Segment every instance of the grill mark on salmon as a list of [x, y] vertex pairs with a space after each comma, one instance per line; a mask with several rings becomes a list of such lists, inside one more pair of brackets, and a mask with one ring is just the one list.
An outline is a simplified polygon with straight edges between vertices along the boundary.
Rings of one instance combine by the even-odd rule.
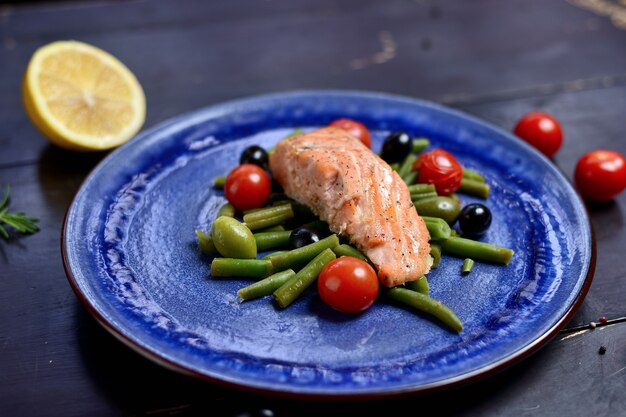
[[310, 207], [315, 214], [328, 223], [332, 231], [347, 236], [353, 244], [368, 256], [378, 270], [379, 282], [389, 287], [416, 280], [429, 271], [432, 260], [429, 254], [429, 235], [425, 225], [413, 206], [407, 186], [394, 170], [357, 139], [338, 128], [326, 127], [312, 132], [285, 139], [278, 143], [269, 158], [270, 168], [274, 177], [282, 186], [288, 196]]

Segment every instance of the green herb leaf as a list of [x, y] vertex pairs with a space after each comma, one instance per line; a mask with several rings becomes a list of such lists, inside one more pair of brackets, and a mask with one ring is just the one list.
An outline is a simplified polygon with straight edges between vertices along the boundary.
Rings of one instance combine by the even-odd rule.
[[8, 207], [10, 199], [10, 188], [8, 184], [2, 200], [0, 202], [0, 233], [5, 239], [9, 239], [9, 234], [6, 229], [2, 224], [9, 226], [18, 232], [24, 234], [31, 234], [37, 232], [39, 228], [36, 223], [40, 220], [37, 217], [29, 216], [22, 212], [8, 213]]
[[5, 210], [8, 206], [10, 191], [10, 186], [7, 184], [4, 195], [1, 202], [0, 203], [0, 212], [7, 211]]

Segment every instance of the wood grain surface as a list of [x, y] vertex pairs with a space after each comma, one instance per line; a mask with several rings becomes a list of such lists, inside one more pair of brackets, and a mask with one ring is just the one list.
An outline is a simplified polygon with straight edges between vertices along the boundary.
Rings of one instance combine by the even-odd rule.
[[[625, 3], [617, 0], [478, 0], [470, 2], [449, 0], [329, 1], [284, 0], [258, 1], [145, 0], [127, 1], [0, 3], [0, 184], [12, 184], [12, 207], [40, 217], [41, 232], [0, 242], [0, 416], [248, 416], [415, 415], [429, 409], [442, 416], [626, 416], [626, 264], [623, 259], [626, 246], [626, 193], [607, 204], [587, 206], [597, 236], [597, 273], [581, 309], [560, 334], [533, 356], [497, 375], [464, 387], [432, 394], [371, 402], [314, 403], [255, 395], [202, 382], [161, 368], [136, 354], [108, 334], [80, 304], [68, 284], [60, 258], [60, 233], [64, 214], [80, 184], [105, 153], [78, 155], [51, 146], [29, 123], [21, 103], [21, 81], [30, 56], [41, 45], [61, 38], [88, 41], [116, 55], [132, 69], [146, 90], [148, 109], [145, 129], [179, 114], [226, 100], [270, 92], [323, 88], [380, 91], [436, 101], [472, 114], [510, 131], [519, 117], [529, 110], [542, 109], [555, 115], [563, 125], [566, 142], [553, 161], [569, 180], [581, 154], [601, 147], [626, 153], [626, 31], [620, 22], [626, 11]], [[608, 316], [611, 324], [591, 330], [588, 323]]]

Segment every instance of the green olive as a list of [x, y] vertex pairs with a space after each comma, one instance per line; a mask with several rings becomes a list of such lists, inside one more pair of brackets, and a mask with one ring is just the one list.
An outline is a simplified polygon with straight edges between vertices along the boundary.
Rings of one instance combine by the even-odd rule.
[[214, 255], [218, 254], [212, 239], [210, 235], [200, 230], [196, 230], [196, 234], [199, 246], [201, 252], [205, 253], [209, 253]]
[[441, 196], [431, 197], [414, 201], [414, 205], [417, 211], [420, 216], [438, 217], [443, 219], [450, 225], [454, 224], [460, 212], [461, 207], [459, 202], [453, 198]]
[[211, 234], [212, 239], [215, 246], [218, 251], [222, 256], [231, 258], [250, 259], [256, 258], [257, 252], [257, 247], [255, 239], [252, 233], [247, 227], [237, 220], [231, 217], [225, 216], [220, 216], [214, 221]]

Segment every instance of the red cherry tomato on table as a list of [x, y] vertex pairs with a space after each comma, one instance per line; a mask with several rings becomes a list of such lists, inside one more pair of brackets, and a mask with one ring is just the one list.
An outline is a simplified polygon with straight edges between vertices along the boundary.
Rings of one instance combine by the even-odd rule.
[[421, 154], [414, 163], [412, 167], [413, 170], [418, 170], [418, 183], [429, 183], [435, 185], [436, 190], [439, 195], [448, 195], [456, 190], [460, 187], [463, 174], [463, 168], [453, 155], [442, 149], [435, 149]]
[[330, 306], [340, 311], [348, 313], [356, 313], [364, 311], [372, 305], [377, 297], [379, 289], [379, 283], [377, 275], [373, 268], [366, 262], [356, 258], [347, 256], [343, 256], [328, 263], [321, 272], [318, 278], [318, 291], [323, 301]]
[[271, 182], [268, 173], [258, 166], [253, 164], [241, 164], [230, 172], [227, 177], [224, 186], [224, 190], [226, 198], [235, 208], [236, 210], [241, 211], [261, 207], [267, 201], [270, 192]]
[[587, 199], [595, 201], [608, 201], [623, 191], [626, 187], [626, 158], [621, 154], [617, 152], [608, 150], [596, 150], [583, 155], [579, 160], [575, 169], [575, 182], [582, 196]]
[[343, 118], [332, 121], [328, 126], [334, 126], [346, 131], [353, 136], [359, 139], [363, 144], [369, 148], [371, 148], [371, 136], [369, 131], [366, 126], [361, 123], [351, 119]]
[[559, 122], [552, 116], [543, 112], [530, 112], [522, 117], [515, 126], [514, 133], [519, 137], [527, 142], [548, 157], [552, 157], [559, 149], [562, 143], [563, 136]]

